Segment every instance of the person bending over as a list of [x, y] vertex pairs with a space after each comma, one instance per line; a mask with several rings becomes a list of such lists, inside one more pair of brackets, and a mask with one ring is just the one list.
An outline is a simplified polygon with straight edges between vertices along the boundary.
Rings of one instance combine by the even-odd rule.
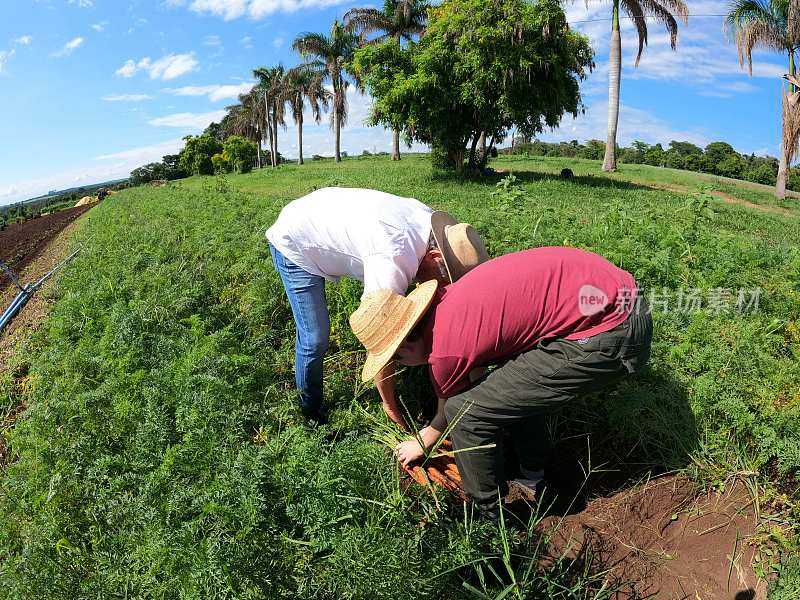
[[[436, 212], [419, 201], [369, 189], [341, 188], [330, 187], [318, 190], [289, 203], [266, 233], [274, 264], [282, 280], [296, 324], [295, 374], [301, 412], [312, 422], [321, 423], [327, 421], [327, 411], [323, 398], [323, 358], [328, 348], [330, 324], [325, 292], [325, 281], [336, 281], [341, 277], [351, 277], [364, 281], [364, 295], [386, 288], [396, 294], [404, 294], [412, 280], [452, 282], [487, 257], [482, 241], [474, 229], [443, 212]], [[392, 420], [405, 427], [395, 396], [394, 364], [388, 363], [382, 373], [375, 373], [375, 381], [383, 402], [384, 409]]]
[[[451, 422], [451, 436], [464, 487], [480, 509], [496, 515], [498, 499], [508, 491], [502, 456], [503, 432], [509, 432], [519, 458], [525, 493], [532, 495], [542, 475], [547, 448], [544, 415], [583, 394], [594, 392], [641, 368], [649, 360], [652, 331], [651, 315], [632, 275], [598, 255], [575, 248], [545, 247], [505, 255], [481, 264], [454, 283], [437, 290], [437, 281], [424, 283], [404, 298], [386, 289], [366, 295], [349, 323], [369, 351], [362, 376], [369, 378], [393, 358], [405, 365], [427, 365], [439, 402], [439, 411], [430, 425], [419, 431], [424, 449], [415, 437], [399, 444], [395, 451], [405, 466], [421, 458]], [[495, 366], [489, 372], [475, 380], [475, 369]]]

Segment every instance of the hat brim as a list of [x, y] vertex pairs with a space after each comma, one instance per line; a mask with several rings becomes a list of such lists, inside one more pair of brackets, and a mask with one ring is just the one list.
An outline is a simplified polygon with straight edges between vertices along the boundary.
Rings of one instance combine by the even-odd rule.
[[375, 378], [380, 372], [392, 359], [400, 346], [412, 330], [426, 313], [432, 301], [438, 285], [435, 279], [422, 283], [410, 293], [406, 298], [414, 303], [413, 309], [403, 325], [398, 331], [396, 337], [379, 353], [368, 353], [362, 372], [362, 381], [367, 382]]
[[450, 284], [454, 282], [452, 270], [454, 267], [454, 258], [453, 253], [445, 234], [445, 227], [456, 225], [458, 222], [453, 216], [446, 212], [442, 211], [435, 211], [431, 216], [431, 227], [434, 238], [438, 247], [441, 251]]

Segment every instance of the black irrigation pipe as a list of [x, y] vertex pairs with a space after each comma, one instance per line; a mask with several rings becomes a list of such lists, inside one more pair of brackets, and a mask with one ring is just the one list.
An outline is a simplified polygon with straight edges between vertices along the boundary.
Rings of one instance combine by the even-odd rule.
[[51, 277], [60, 269], [73, 259], [80, 252], [80, 248], [62, 261], [35, 283], [23, 286], [13, 272], [0, 260], [0, 267], [17, 287], [20, 292], [0, 317], [0, 334], [11, 321], [27, 303], [36, 291]]

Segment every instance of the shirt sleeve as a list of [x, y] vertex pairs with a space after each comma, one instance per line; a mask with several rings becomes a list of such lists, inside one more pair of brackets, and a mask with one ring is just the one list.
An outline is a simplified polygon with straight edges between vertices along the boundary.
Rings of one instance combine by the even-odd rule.
[[389, 289], [400, 295], [405, 295], [411, 281], [416, 272], [410, 274], [408, 265], [403, 265], [402, 257], [383, 254], [374, 254], [364, 258], [364, 295], [382, 289]]

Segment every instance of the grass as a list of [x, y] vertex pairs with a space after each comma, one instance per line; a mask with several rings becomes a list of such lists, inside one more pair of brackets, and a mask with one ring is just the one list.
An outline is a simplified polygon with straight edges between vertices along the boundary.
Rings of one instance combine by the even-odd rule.
[[[373, 418], [381, 418], [376, 392], [359, 385], [359, 347], [346, 322], [361, 292], [354, 280], [327, 286], [332, 325], [332, 348], [326, 361], [326, 394], [335, 409], [330, 427], [315, 431], [303, 426], [292, 395], [293, 322], [281, 285], [271, 265], [263, 233], [287, 201], [326, 185], [371, 187], [417, 198], [473, 224], [482, 232], [491, 256], [538, 245], [574, 245], [598, 252], [634, 274], [641, 285], [673, 301], [680, 289], [763, 288], [758, 313], [741, 315], [734, 311], [681, 313], [656, 305], [653, 357], [649, 370], [602, 394], [585, 399], [551, 421], [565, 487], [581, 479], [581, 464], [604, 465], [582, 489], [596, 493], [648, 471], [686, 470], [707, 485], [721, 486], [733, 472], [758, 471], [763, 484], [790, 509], [797, 506], [800, 462], [800, 218], [726, 203], [708, 193], [708, 181], [649, 167], [625, 165], [614, 177], [602, 176], [596, 163], [563, 159], [502, 158], [495, 165], [513, 170], [520, 185], [493, 194], [498, 178], [464, 182], [432, 173], [425, 157], [406, 156], [399, 164], [380, 158], [288, 165], [229, 178], [193, 178], [162, 188], [135, 188], [110, 197], [83, 221], [74, 241], [85, 248], [61, 279], [51, 317], [16, 360], [26, 383], [6, 381], [0, 399], [2, 413], [27, 403], [24, 417], [4, 430], [11, 456], [0, 481], [0, 596], [48, 598], [420, 598], [497, 597], [604, 598], [610, 593], [582, 562], [537, 568], [541, 542], [536, 536], [517, 536], [469, 517], [458, 507], [440, 511], [422, 488], [403, 492], [397, 466], [374, 436]], [[407, 405], [420, 412], [431, 395], [421, 371], [412, 370], [400, 388]], [[777, 206], [764, 192], [733, 189], [752, 203]], [[554, 176], [567, 165], [579, 176], [568, 182]], [[645, 182], [680, 184], [685, 193], [656, 188]]]

